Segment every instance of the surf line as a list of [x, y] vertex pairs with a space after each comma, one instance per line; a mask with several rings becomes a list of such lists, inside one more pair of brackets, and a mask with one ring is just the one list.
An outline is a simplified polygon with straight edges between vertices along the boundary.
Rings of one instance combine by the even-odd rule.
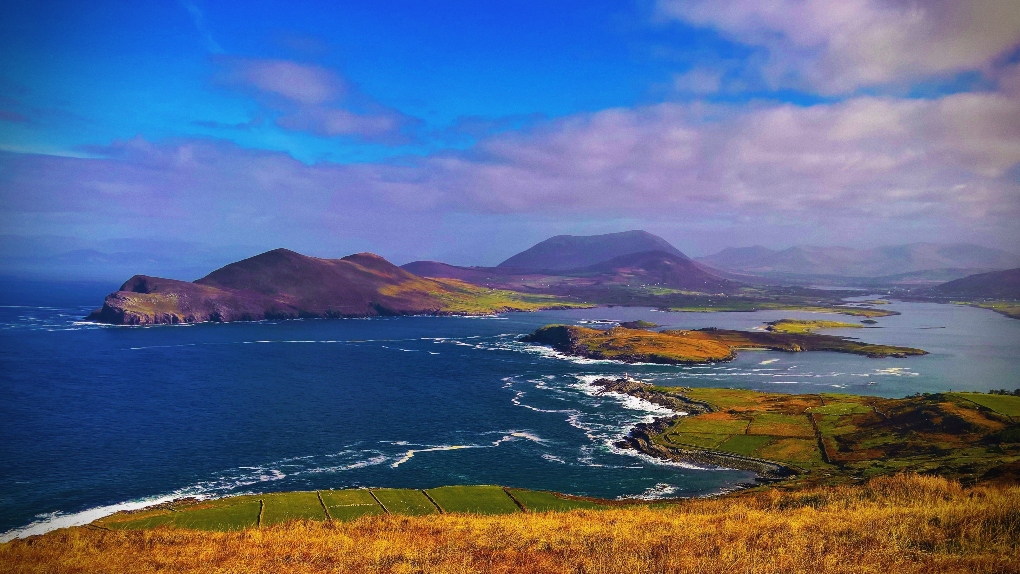
[[396, 468], [413, 458], [417, 453], [443, 451], [480, 448], [494, 448], [500, 446], [502, 443], [514, 440], [516, 438], [522, 438], [536, 442], [543, 443], [542, 439], [529, 433], [516, 431], [507, 434], [499, 439], [487, 445], [447, 445], [418, 449], [412, 449], [407, 451], [401, 458], [390, 465], [391, 468]]

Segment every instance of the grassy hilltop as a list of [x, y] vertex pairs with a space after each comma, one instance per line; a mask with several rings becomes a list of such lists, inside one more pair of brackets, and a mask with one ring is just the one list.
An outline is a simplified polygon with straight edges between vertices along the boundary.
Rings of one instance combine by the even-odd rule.
[[377, 515], [350, 522], [292, 521], [262, 529], [215, 533], [181, 529], [135, 531], [74, 528], [0, 545], [0, 561], [6, 572], [146, 572], [407, 573], [522, 573], [526, 574], [638, 572], [761, 573], [792, 572], [864, 573], [1014, 572], [1020, 569], [1020, 488], [997, 486], [964, 487], [943, 478], [906, 475], [875, 479], [864, 485], [805, 489], [793, 492], [762, 490], [718, 498], [686, 500], [663, 508], [634, 508], [498, 515], [436, 514], [421, 516]]

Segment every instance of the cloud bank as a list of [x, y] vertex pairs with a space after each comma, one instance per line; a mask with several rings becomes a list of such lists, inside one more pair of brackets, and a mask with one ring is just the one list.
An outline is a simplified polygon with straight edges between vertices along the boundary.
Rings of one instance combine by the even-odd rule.
[[896, 84], [903, 85], [933, 77], [946, 77], [965, 72], [976, 72], [994, 76], [996, 69], [1020, 48], [1020, 10], [1014, 0], [843, 0], [836, 2], [824, 0], [659, 0], [658, 10], [667, 17], [714, 29], [730, 39], [766, 50], [766, 61], [760, 71], [763, 78], [773, 88], [794, 86], [829, 94], [847, 93], [863, 87]]
[[[806, 107], [767, 103], [741, 107], [700, 103], [667, 103], [636, 109], [616, 109], [552, 120], [527, 130], [488, 137], [469, 150], [374, 164], [302, 163], [283, 153], [245, 149], [223, 140], [190, 139], [155, 142], [136, 139], [90, 150], [97, 158], [73, 158], [6, 153], [0, 156], [0, 211], [8, 230], [101, 226], [135, 235], [143, 230], [228, 237], [247, 244], [266, 234], [332, 234], [351, 222], [457, 213], [527, 217], [628, 218], [690, 222], [710, 218], [764, 225], [783, 219], [819, 225], [847, 222], [860, 229], [893, 227], [920, 220], [948, 221], [959, 227], [1009, 228], [1020, 215], [1020, 97], [1015, 84], [996, 92], [955, 94], [929, 100], [864, 97]], [[304, 86], [286, 97], [317, 102], [332, 92]]]

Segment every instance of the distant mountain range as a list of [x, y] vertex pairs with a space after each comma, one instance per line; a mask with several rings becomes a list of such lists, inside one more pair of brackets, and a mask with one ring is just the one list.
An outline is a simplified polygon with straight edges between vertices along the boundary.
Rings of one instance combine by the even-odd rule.
[[384, 315], [489, 313], [513, 310], [528, 310], [566, 306], [553, 298], [530, 298], [513, 293], [497, 292], [453, 280], [426, 279], [408, 272], [373, 254], [361, 253], [338, 259], [324, 259], [306, 256], [286, 249], [277, 249], [223, 267], [192, 283], [137, 274], [107, 297], [102, 308], [93, 312], [88, 318], [94, 321], [117, 324], [169, 324], [214, 321], [241, 321], [314, 317], [360, 317]]
[[911, 278], [908, 274], [916, 274], [913, 279], [920, 279], [924, 273], [938, 272], [933, 280], [946, 280], [965, 276], [976, 272], [1010, 268], [1020, 265], [1020, 256], [1002, 250], [967, 244], [950, 244], [917, 243], [913, 244], [862, 249], [835, 247], [798, 246], [782, 250], [775, 250], [760, 246], [725, 249], [715, 254], [695, 259], [701, 264], [731, 272], [765, 276], [826, 276], [872, 278], [890, 276], [890, 281], [895, 282], [897, 276], [904, 276], [908, 283]]

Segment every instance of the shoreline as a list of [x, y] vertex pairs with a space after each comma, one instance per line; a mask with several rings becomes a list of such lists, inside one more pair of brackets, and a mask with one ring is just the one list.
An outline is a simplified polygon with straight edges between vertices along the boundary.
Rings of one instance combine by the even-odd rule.
[[714, 408], [707, 403], [676, 394], [669, 394], [653, 390], [651, 384], [627, 378], [611, 379], [603, 378], [592, 381], [591, 386], [600, 388], [597, 394], [623, 394], [673, 410], [675, 415], [654, 418], [651, 423], [637, 423], [624, 438], [614, 445], [620, 448], [630, 449], [661, 460], [749, 471], [756, 474], [756, 485], [739, 485], [730, 492], [785, 480], [806, 473], [803, 469], [764, 459], [733, 454], [711, 449], [666, 447], [655, 443], [652, 436], [665, 430], [684, 417], [715, 412]]

